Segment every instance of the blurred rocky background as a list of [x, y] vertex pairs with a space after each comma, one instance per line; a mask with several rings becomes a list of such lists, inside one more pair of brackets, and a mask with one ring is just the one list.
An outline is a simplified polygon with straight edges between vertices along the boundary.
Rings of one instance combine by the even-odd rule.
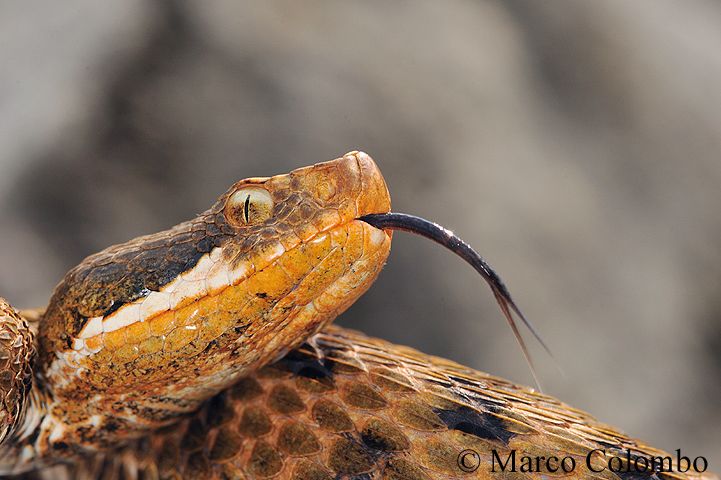
[[[539, 348], [534, 350], [548, 392], [664, 449], [706, 456], [716, 471], [721, 470], [721, 3], [713, 1], [432, 1], [104, 2], [71, 0], [0, 3], [0, 292], [18, 306], [43, 305], [63, 273], [83, 257], [110, 244], [168, 227], [203, 210], [238, 177], [275, 174], [361, 148], [374, 156], [386, 176], [396, 210], [422, 215], [454, 229], [486, 256], [506, 280], [520, 305], [546, 337], [566, 375], [561, 377]], [[340, 323], [530, 385], [533, 380], [486, 286], [467, 265], [430, 242], [397, 233], [389, 263], [373, 290], [339, 319]]]

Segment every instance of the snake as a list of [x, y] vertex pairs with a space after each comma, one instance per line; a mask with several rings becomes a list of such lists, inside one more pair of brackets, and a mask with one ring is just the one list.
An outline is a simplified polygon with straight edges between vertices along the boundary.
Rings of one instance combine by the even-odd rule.
[[[333, 160], [270, 177], [252, 177], [234, 183], [207, 211], [166, 231], [136, 238], [89, 256], [63, 277], [45, 308], [20, 311], [0, 299], [0, 474], [7, 478], [151, 479], [392, 479], [396, 480], [573, 478], [634, 480], [705, 479], [719, 478], [684, 457], [658, 450], [544, 393], [444, 359], [330, 324], [371, 286], [388, 258], [394, 229], [410, 225], [391, 211], [390, 197], [383, 175], [369, 155], [355, 151]], [[490, 282], [503, 311], [517, 310], [499, 279], [483, 261], [475, 267]], [[642, 472], [641, 461], [652, 465]], [[450, 242], [452, 233], [440, 230]]]

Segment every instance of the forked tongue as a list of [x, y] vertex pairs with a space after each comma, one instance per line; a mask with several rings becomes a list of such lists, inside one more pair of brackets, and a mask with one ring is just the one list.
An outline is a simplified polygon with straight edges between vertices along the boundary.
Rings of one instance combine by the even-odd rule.
[[450, 250], [466, 261], [483, 277], [490, 287], [500, 308], [508, 323], [521, 349], [539, 390], [541, 387], [534, 364], [521, 334], [514, 319], [512, 312], [518, 316], [552, 359], [553, 355], [533, 325], [526, 318], [513, 300], [507, 288], [499, 276], [491, 267], [472, 247], [451, 231], [438, 224], [416, 216], [400, 213], [386, 213], [384, 214], [369, 214], [359, 219], [379, 229], [401, 230], [417, 234], [432, 240]]

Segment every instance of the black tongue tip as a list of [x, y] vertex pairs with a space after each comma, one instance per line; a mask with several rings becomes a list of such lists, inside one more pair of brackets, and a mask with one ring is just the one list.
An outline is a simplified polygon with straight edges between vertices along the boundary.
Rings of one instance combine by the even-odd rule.
[[492, 268], [472, 247], [451, 231], [436, 223], [416, 216], [400, 213], [390, 212], [382, 214], [372, 214], [360, 217], [361, 220], [379, 229], [401, 230], [417, 234], [432, 240], [450, 250], [470, 264], [484, 279], [492, 290], [500, 308], [509, 324], [529, 366], [535, 381], [540, 390], [540, 384], [532, 361], [524, 341], [517, 328], [512, 312], [516, 314], [548, 353], [552, 356], [550, 351], [532, 324], [525, 317], [512, 299], [509, 291], [499, 276]]

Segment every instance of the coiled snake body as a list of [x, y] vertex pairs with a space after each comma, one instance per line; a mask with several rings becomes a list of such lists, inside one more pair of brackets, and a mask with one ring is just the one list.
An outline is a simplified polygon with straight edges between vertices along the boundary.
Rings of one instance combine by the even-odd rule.
[[[328, 324], [354, 302], [374, 281], [390, 252], [391, 234], [358, 218], [390, 211], [390, 198], [379, 170], [367, 154], [352, 151], [344, 157], [270, 178], [249, 178], [236, 183], [206, 212], [167, 231], [116, 245], [86, 259], [60, 282], [45, 311], [23, 316], [0, 300], [0, 473], [27, 477], [116, 478], [333, 479], [535, 478], [539, 475], [570, 478], [631, 479], [716, 478], [707, 474], [664, 472], [615, 472], [608, 468], [609, 457], [664, 457], [668, 455], [630, 438], [551, 397], [445, 360]], [[523, 471], [520, 460], [523, 456], [570, 457], [577, 463], [573, 471]], [[507, 461], [512, 453], [518, 460], [516, 472], [498, 471], [497, 459]]]

